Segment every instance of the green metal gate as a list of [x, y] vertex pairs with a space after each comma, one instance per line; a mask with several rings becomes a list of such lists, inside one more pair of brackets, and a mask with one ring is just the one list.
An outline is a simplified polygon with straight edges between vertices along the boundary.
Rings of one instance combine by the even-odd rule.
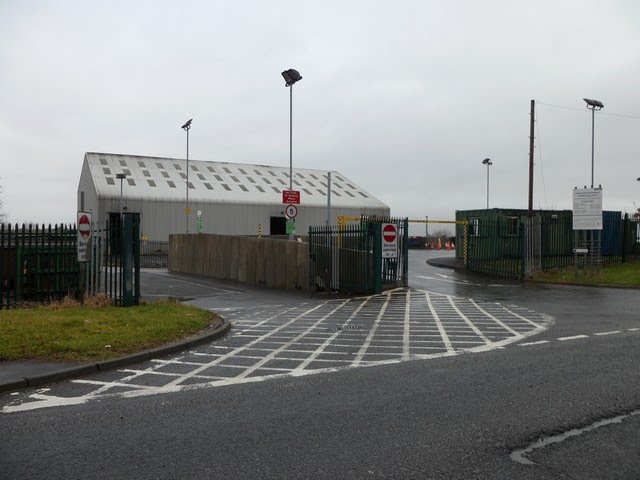
[[[408, 282], [408, 219], [382, 219], [376, 218], [363, 218], [360, 223], [347, 226], [309, 227], [310, 288], [322, 290], [349, 293], [378, 294], [383, 290], [399, 286], [406, 286]], [[383, 242], [382, 228], [385, 223], [392, 223], [397, 228], [397, 257], [383, 258], [382, 249]]]

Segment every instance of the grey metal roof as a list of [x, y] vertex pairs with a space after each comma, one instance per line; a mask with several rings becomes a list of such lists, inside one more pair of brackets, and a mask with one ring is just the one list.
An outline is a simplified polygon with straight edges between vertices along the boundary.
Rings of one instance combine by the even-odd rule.
[[[184, 200], [186, 196], [186, 160], [182, 159], [87, 152], [85, 158], [99, 197], [118, 197], [120, 193], [120, 180], [115, 175], [124, 172], [127, 176], [123, 182], [123, 197], [131, 198], [167, 200]], [[195, 201], [227, 203], [282, 204], [282, 191], [289, 188], [289, 168], [272, 166], [193, 160], [189, 159], [189, 199]], [[332, 194], [331, 203], [336, 206], [351, 207], [388, 208], [387, 206], [338, 172], [332, 171]], [[301, 203], [305, 205], [327, 205], [327, 171], [323, 170], [293, 168], [293, 189], [300, 191]]]

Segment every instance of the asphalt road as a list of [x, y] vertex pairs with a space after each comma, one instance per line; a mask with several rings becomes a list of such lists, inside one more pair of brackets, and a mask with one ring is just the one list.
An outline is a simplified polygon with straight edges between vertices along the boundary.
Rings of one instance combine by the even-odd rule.
[[[420, 359], [402, 358], [395, 362], [350, 368], [339, 368], [310, 375], [276, 375], [258, 382], [242, 382], [185, 388], [173, 392], [134, 396], [107, 395], [84, 403], [0, 413], [0, 479], [177, 478], [439, 478], [535, 479], [640, 478], [640, 334], [640, 317], [637, 312], [640, 291], [522, 284], [427, 267], [424, 252], [411, 252], [410, 283], [414, 289], [457, 298], [516, 305], [554, 318], [546, 330], [533, 336], [486, 351]], [[226, 310], [229, 314], [255, 307], [292, 308], [301, 303], [315, 304], [325, 300], [305, 295], [276, 294], [204, 282], [193, 303]], [[50, 389], [73, 398], [80, 384], [65, 382]], [[25, 395], [48, 395], [45, 390], [0, 396], [0, 404], [8, 405]], [[552, 438], [547, 446], [539, 440]]]

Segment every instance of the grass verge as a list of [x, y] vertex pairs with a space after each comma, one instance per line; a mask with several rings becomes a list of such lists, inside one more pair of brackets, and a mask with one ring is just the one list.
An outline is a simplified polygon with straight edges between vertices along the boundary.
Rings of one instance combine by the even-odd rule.
[[600, 269], [600, 273], [591, 273], [587, 270], [580, 270], [577, 276], [573, 267], [552, 270], [547, 272], [538, 272], [530, 278], [536, 281], [554, 283], [596, 285], [625, 286], [640, 286], [640, 263], [625, 263], [623, 264], [609, 265]]
[[114, 358], [155, 347], [189, 336], [214, 323], [223, 321], [211, 312], [173, 302], [159, 302], [126, 308], [110, 306], [94, 307], [76, 305], [66, 306], [40, 306], [0, 311], [0, 360], [21, 360], [25, 359], [79, 361], [96, 361]]

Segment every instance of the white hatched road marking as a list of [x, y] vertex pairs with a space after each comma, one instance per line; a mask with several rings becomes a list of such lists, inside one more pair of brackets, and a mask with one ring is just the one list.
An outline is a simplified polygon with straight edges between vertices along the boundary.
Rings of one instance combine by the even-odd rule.
[[156, 359], [127, 368], [55, 384], [50, 389], [24, 390], [15, 395], [0, 396], [1, 413], [8, 413], [50, 407], [80, 404], [106, 396], [127, 398], [280, 378], [332, 372], [349, 368], [389, 364], [418, 359], [433, 359], [468, 352], [479, 352], [500, 348], [546, 329], [552, 321], [551, 317], [514, 306], [505, 307], [498, 303], [483, 303], [417, 289], [396, 289], [380, 295], [307, 303], [275, 312], [272, 307], [266, 306], [227, 309], [223, 315], [242, 331], [232, 331], [223, 339], [168, 358]]
[[431, 296], [429, 292], [425, 292], [426, 300], [427, 298], [428, 307], [432, 314], [439, 332], [440, 332], [441, 338], [446, 348], [447, 352], [452, 352], [453, 348], [451, 342], [437, 313], [434, 308], [433, 304], [431, 300]]

